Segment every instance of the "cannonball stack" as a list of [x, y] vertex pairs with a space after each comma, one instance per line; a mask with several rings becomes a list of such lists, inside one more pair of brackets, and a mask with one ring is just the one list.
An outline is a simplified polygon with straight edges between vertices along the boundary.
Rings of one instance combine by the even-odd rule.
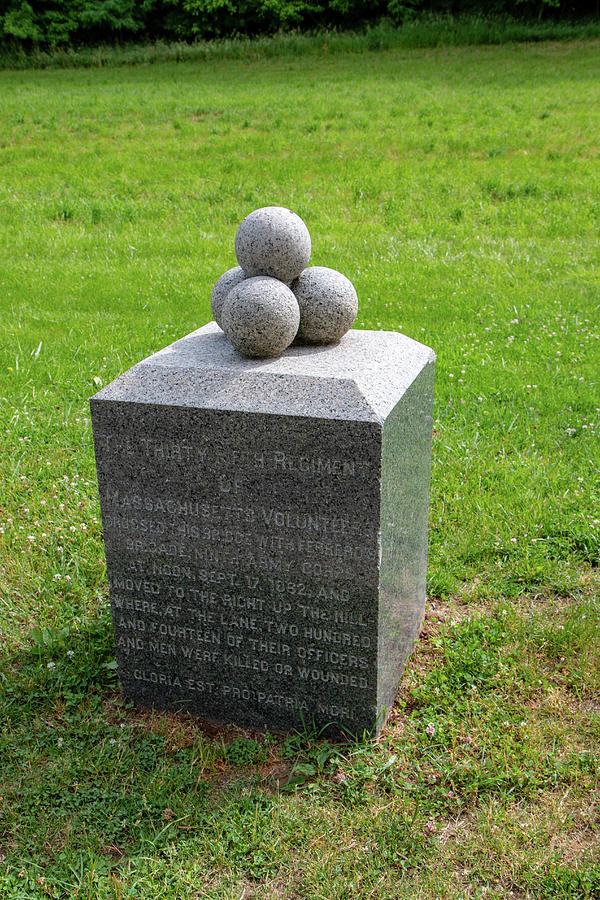
[[211, 306], [213, 317], [233, 346], [241, 353], [252, 358], [278, 357], [294, 340], [305, 343], [324, 345], [338, 342], [351, 327], [358, 313], [358, 298], [353, 285], [345, 276], [333, 269], [319, 266], [306, 267], [311, 256], [311, 238], [305, 223], [298, 215], [283, 207], [263, 207], [249, 214], [238, 228], [235, 239], [235, 252], [239, 265], [225, 272], [215, 283], [211, 296]]

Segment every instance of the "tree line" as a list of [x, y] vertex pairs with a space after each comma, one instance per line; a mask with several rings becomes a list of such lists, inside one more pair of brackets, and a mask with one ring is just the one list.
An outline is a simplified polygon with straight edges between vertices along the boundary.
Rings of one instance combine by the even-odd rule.
[[406, 18], [429, 13], [452, 16], [491, 16], [535, 20], [557, 18], [569, 20], [599, 16], [599, 0], [493, 0], [484, 3], [474, 0], [335, 0], [0, 0], [0, 41], [20, 44], [25, 48], [36, 46], [51, 48], [135, 41], [211, 39], [245, 35], [260, 35], [293, 30], [309, 32], [319, 29], [358, 29], [384, 18], [399, 26]]

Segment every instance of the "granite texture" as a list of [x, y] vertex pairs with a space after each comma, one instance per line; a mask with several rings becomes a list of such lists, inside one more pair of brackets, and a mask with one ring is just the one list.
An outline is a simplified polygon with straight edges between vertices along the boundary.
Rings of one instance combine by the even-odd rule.
[[257, 276], [248, 278], [232, 288], [227, 295], [223, 306], [221, 327], [232, 346], [247, 357], [258, 358], [278, 357], [292, 342], [298, 330], [300, 315], [298, 303], [292, 291], [283, 282], [271, 277]]
[[247, 277], [243, 269], [238, 266], [228, 270], [218, 279], [213, 288], [210, 299], [212, 315], [217, 324], [222, 328], [222, 319], [221, 315], [225, 299], [230, 291]]
[[324, 345], [338, 342], [352, 326], [356, 318], [358, 310], [358, 299], [356, 291], [350, 280], [340, 272], [327, 267], [316, 266], [307, 268], [290, 285], [297, 299], [300, 310], [300, 325], [298, 330], [297, 339], [305, 342]]
[[326, 727], [333, 735], [380, 731], [424, 611], [434, 353], [399, 333], [351, 331], [336, 346], [325, 348], [292, 347], [282, 358], [258, 362], [241, 358], [212, 323], [142, 362], [91, 398], [91, 410], [119, 675], [124, 696], [141, 705], [188, 711], [214, 721], [275, 729]]
[[432, 431], [431, 406], [434, 384], [434, 362], [429, 361], [387, 419], [383, 430], [381, 498], [381, 559], [379, 576], [380, 606], [378, 641], [378, 709], [389, 709], [393, 703], [404, 662], [418, 634], [420, 620], [415, 607], [416, 598], [424, 598], [426, 589], [427, 541], [429, 510], [423, 499], [429, 492]]
[[309, 261], [311, 252], [311, 239], [306, 225], [297, 214], [284, 207], [265, 207], [254, 211], [244, 218], [235, 235], [235, 251], [238, 262], [248, 276], [265, 275], [276, 278], [287, 284], [299, 275]]

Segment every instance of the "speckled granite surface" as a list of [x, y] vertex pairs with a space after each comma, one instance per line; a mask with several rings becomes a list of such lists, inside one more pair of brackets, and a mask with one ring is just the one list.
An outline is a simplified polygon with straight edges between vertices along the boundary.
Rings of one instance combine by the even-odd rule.
[[225, 300], [229, 292], [236, 286], [248, 277], [241, 267], [237, 266], [226, 271], [216, 282], [213, 287], [211, 295], [211, 312], [214, 319], [221, 328], [222, 326], [222, 311]]
[[327, 345], [339, 341], [351, 328], [356, 318], [358, 310], [358, 300], [355, 288], [348, 278], [341, 273], [328, 267], [314, 266], [306, 269], [292, 282], [291, 287], [298, 301], [300, 309], [300, 325], [297, 337], [300, 341], [312, 344]]
[[311, 238], [305, 223], [296, 213], [284, 207], [263, 207], [252, 212], [244, 218], [236, 233], [234, 245], [237, 259], [247, 276], [266, 275], [276, 278], [288, 284], [301, 273], [308, 263], [311, 253]]
[[288, 286], [276, 279], [266, 276], [256, 276], [244, 280], [234, 287], [228, 294], [224, 302], [220, 325], [227, 338], [234, 348], [250, 358], [274, 358], [281, 354], [292, 342], [297, 333], [300, 319], [300, 310], [295, 296]]
[[352, 330], [334, 347], [290, 347], [281, 358], [253, 362], [236, 353], [213, 322], [137, 365], [91, 398], [91, 408], [117, 658], [123, 695], [138, 704], [192, 712], [209, 720], [286, 730], [312, 724], [354, 734], [381, 729], [424, 611], [434, 353], [400, 334]]

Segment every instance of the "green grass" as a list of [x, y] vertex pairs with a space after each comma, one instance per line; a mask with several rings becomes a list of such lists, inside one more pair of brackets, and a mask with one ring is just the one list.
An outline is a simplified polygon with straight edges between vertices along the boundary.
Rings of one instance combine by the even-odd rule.
[[425, 13], [409, 17], [400, 26], [384, 20], [358, 31], [316, 31], [312, 33], [288, 32], [253, 38], [238, 37], [188, 42], [159, 40], [154, 42], [44, 49], [37, 47], [27, 50], [17, 43], [0, 45], [0, 68], [26, 69], [41, 68], [100, 67], [119, 65], [145, 65], [158, 62], [202, 62], [232, 59], [247, 61], [274, 58], [292, 60], [304, 55], [360, 53], [373, 51], [526, 42], [592, 40], [600, 37], [600, 19], [532, 21], [490, 16], [464, 15], [459, 17]]
[[[592, 42], [417, 51], [400, 49], [265, 59], [219, 59], [131, 68], [0, 73], [0, 254], [0, 454], [0, 630], [3, 658], [0, 680], [1, 754], [0, 895], [4, 898], [315, 898], [491, 897], [594, 898], [600, 895], [598, 777], [600, 706], [598, 575], [599, 495], [599, 201], [600, 44]], [[303, 216], [313, 236], [313, 262], [339, 268], [355, 282], [361, 303], [358, 327], [399, 329], [438, 351], [429, 568], [430, 611], [387, 730], [378, 743], [332, 746], [313, 735], [281, 736], [210, 730], [182, 717], [144, 713], [123, 706], [116, 691], [87, 397], [131, 364], [208, 320], [211, 283], [232, 264], [235, 227], [249, 210], [265, 204], [288, 204]]]

